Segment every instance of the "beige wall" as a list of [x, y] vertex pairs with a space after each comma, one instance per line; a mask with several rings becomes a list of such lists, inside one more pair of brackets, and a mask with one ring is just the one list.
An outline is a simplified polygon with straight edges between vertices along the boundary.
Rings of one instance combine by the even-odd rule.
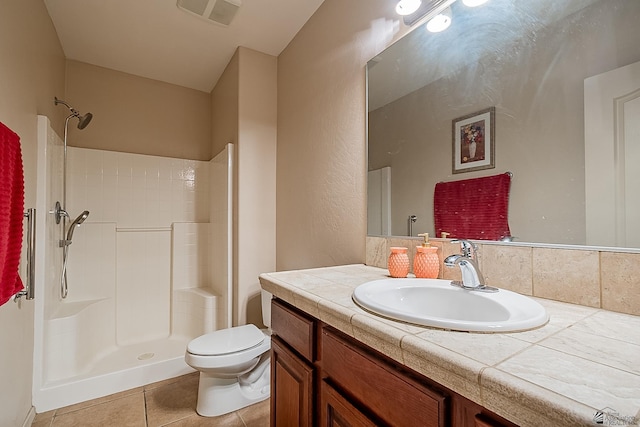
[[366, 211], [366, 103], [365, 66], [367, 61], [386, 47], [393, 38], [405, 30], [394, 11], [394, 2], [386, 0], [326, 0], [278, 58], [278, 147], [277, 170], [277, 269], [281, 270], [359, 262], [365, 261]]
[[237, 182], [238, 186], [236, 219], [235, 259], [237, 264], [236, 277], [236, 308], [235, 320], [236, 324], [251, 323], [260, 325], [262, 321], [261, 314], [260, 286], [258, 278], [260, 273], [275, 270], [276, 222], [276, 198], [277, 92], [277, 61], [276, 57], [241, 47], [239, 51], [239, 133], [237, 151]]
[[263, 272], [275, 270], [275, 193], [277, 126], [277, 58], [243, 47], [239, 47], [212, 92], [213, 132], [213, 152], [218, 153], [228, 141], [235, 143], [234, 222], [234, 292], [233, 325], [248, 323], [262, 324], [258, 275]]
[[237, 143], [238, 137], [238, 105], [239, 101], [238, 97], [239, 89], [239, 52], [237, 49], [211, 93], [212, 129], [212, 151], [213, 157], [222, 151], [227, 143]]
[[[20, 136], [25, 172], [25, 207], [35, 206], [36, 149], [37, 141], [36, 114], [44, 114], [51, 118], [57, 129], [61, 129], [63, 115], [53, 104], [54, 95], [62, 96], [64, 89], [64, 78], [65, 60], [60, 44], [43, 2], [39, 0], [4, 1], [0, 7], [0, 103], [0, 120]], [[23, 301], [18, 305], [11, 301], [0, 307], [0, 379], [0, 426], [19, 426], [23, 424], [31, 407], [31, 397], [33, 345], [34, 301]]]
[[210, 94], [203, 92], [100, 67], [76, 61], [67, 61], [66, 92], [63, 99], [83, 114], [90, 110], [94, 116], [89, 126], [82, 130], [76, 129], [77, 121], [70, 127], [68, 141], [69, 146], [198, 160], [208, 160], [212, 159], [211, 144], [211, 107]]

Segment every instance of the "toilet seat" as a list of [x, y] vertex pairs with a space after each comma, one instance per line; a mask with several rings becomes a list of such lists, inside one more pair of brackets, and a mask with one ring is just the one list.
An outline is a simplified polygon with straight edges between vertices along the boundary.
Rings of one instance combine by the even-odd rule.
[[[188, 345], [185, 354], [185, 360], [188, 365], [198, 370], [209, 369], [221, 369], [228, 370], [238, 369], [245, 370], [239, 366], [257, 363], [256, 359], [264, 353], [270, 350], [271, 338], [254, 325], [243, 325], [245, 326], [235, 327], [206, 334], [191, 341]], [[212, 348], [216, 351], [223, 352], [233, 348], [244, 348], [240, 350], [218, 354], [211, 354], [205, 355], [192, 352], [192, 350], [203, 353], [212, 353], [211, 348], [207, 349], [204, 343], [218, 339], [228, 340], [222, 344], [214, 343]], [[244, 337], [233, 344], [229, 341], [235, 341], [235, 332], [238, 332], [237, 336]]]
[[239, 352], [256, 346], [262, 343], [265, 339], [265, 334], [253, 324], [246, 324], [248, 325], [239, 326], [212, 332], [201, 336], [188, 343], [187, 351], [193, 355], [208, 356], [219, 356]]

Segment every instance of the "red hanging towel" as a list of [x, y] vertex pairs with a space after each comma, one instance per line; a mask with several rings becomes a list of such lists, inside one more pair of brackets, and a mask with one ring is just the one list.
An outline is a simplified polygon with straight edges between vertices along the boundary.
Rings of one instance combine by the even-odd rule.
[[511, 176], [508, 172], [499, 175], [449, 182], [441, 182], [436, 184], [434, 194], [434, 219], [436, 236], [441, 236], [441, 232], [447, 232], [450, 238], [460, 238], [486, 240], [497, 240], [511, 235], [508, 223], [508, 205]]
[[24, 200], [24, 180], [20, 141], [19, 136], [0, 122], [0, 306], [24, 288], [18, 272], [20, 262], [23, 236]]

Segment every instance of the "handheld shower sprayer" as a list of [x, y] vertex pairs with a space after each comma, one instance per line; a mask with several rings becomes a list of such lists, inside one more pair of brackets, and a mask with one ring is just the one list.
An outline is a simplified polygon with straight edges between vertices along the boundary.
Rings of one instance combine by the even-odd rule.
[[72, 242], [73, 234], [75, 229], [79, 226], [86, 220], [89, 215], [89, 211], [85, 210], [71, 223], [67, 231], [66, 239], [59, 242], [60, 247], [65, 247], [69, 246]]
[[63, 264], [61, 278], [61, 296], [63, 299], [67, 297], [68, 291], [67, 276], [66, 274], [69, 246], [72, 242], [73, 234], [75, 229], [79, 226], [86, 220], [89, 215], [89, 211], [85, 210], [71, 223], [67, 232], [65, 240], [60, 240], [59, 244], [63, 249]]
[[63, 100], [61, 100], [54, 96], [54, 104], [56, 105], [61, 104], [66, 106], [70, 110], [72, 114], [68, 116], [67, 120], [72, 117], [78, 118], [79, 122], [77, 126], [80, 130], [84, 129], [89, 123], [93, 117], [92, 113], [89, 112], [84, 115], [82, 115], [76, 110]]
[[89, 215], [90, 211], [84, 210], [70, 225], [67, 233], [66, 240], [69, 245], [72, 241], [72, 239], [75, 228], [79, 226], [86, 220]]

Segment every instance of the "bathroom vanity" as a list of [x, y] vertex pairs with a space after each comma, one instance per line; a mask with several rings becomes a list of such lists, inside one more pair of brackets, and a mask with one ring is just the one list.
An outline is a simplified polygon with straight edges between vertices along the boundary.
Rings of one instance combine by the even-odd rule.
[[439, 427], [448, 425], [457, 426], [513, 426], [513, 424], [426, 377], [404, 367], [393, 360], [279, 299], [274, 299], [272, 303], [272, 395], [271, 426], [314, 426], [314, 420], [320, 420], [319, 425], [364, 426], [391, 425], [404, 426], [415, 425]]
[[524, 332], [492, 334], [465, 333], [426, 328], [382, 318], [362, 310], [351, 300], [352, 290], [362, 283], [387, 277], [387, 270], [363, 265], [343, 266], [263, 274], [260, 278], [262, 287], [274, 295], [272, 303], [272, 364], [271, 425], [288, 426], [339, 425], [343, 426], [404, 425], [445, 426], [558, 426], [595, 425], [594, 416], [609, 422], [640, 423], [637, 412], [640, 408], [640, 370], [637, 366], [640, 342], [640, 321], [638, 317], [553, 301], [537, 299], [551, 315], [550, 323], [540, 328]]

